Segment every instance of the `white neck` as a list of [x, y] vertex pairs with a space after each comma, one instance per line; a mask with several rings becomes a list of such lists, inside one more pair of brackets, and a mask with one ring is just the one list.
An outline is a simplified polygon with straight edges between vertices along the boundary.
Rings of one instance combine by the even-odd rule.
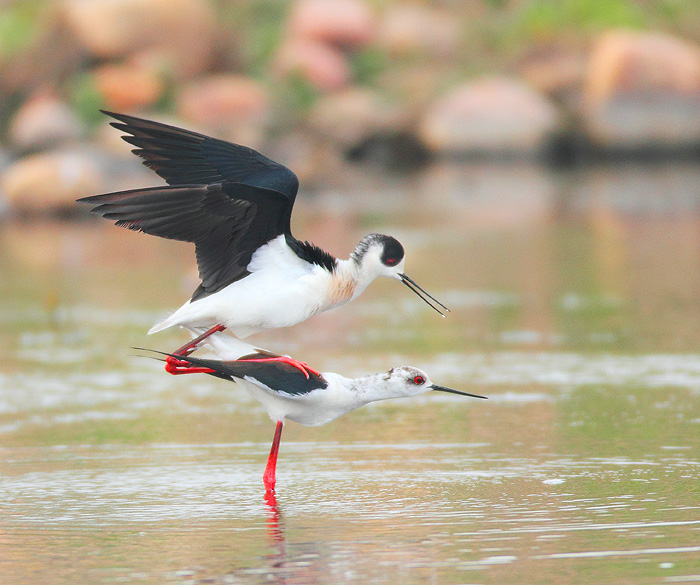
[[361, 265], [351, 258], [346, 260], [338, 260], [336, 269], [333, 274], [331, 280], [331, 284], [328, 291], [326, 301], [328, 307], [337, 306], [345, 303], [359, 296], [374, 279], [374, 275], [369, 274], [361, 269]]
[[379, 373], [365, 376], [353, 379], [330, 373], [324, 373], [324, 375], [331, 385], [335, 394], [335, 399], [344, 402], [351, 410], [377, 400], [382, 400], [397, 397], [390, 392], [384, 381], [387, 373]]

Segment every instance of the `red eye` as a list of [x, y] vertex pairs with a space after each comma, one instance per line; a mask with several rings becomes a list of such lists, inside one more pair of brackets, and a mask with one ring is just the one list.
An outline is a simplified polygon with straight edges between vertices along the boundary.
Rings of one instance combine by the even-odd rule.
[[421, 385], [425, 383], [425, 381], [424, 377], [420, 376], [415, 376], [413, 380], [413, 382], [417, 385]]
[[397, 264], [397, 259], [395, 258], [390, 258], [386, 260], [386, 265], [389, 266], [393, 266]]

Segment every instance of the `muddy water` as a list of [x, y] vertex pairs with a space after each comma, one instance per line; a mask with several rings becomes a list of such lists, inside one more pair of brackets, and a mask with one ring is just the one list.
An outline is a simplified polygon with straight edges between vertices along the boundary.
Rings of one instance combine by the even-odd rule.
[[299, 357], [320, 369], [358, 375], [408, 363], [425, 368], [436, 382], [490, 396], [488, 403], [446, 395], [385, 402], [362, 409], [321, 428], [286, 425], [280, 454], [276, 498], [264, 497], [261, 476], [274, 428], [264, 412], [229, 383], [202, 376], [174, 378], [130, 347], [173, 349], [185, 339], [178, 331], [146, 337], [146, 328], [180, 304], [197, 284], [190, 248], [99, 224], [4, 223], [0, 228], [0, 583], [692, 583], [700, 580], [700, 169], [675, 167], [598, 169], [562, 175], [517, 166], [438, 168], [406, 180], [365, 178], [361, 190], [350, 183], [300, 198], [294, 232], [343, 256], [365, 232], [386, 230], [403, 241], [408, 251], [407, 273], [454, 310], [443, 320], [396, 282], [375, 282], [359, 301], [293, 328], [256, 337], [258, 344]]

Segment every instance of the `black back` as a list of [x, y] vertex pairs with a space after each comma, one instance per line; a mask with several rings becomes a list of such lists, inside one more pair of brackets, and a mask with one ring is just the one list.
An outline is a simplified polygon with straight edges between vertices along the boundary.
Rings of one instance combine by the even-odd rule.
[[272, 357], [279, 357], [262, 351], [261, 353], [244, 356], [234, 361], [223, 361], [199, 358], [191, 356], [172, 356], [180, 360], [189, 362], [195, 366], [209, 368], [215, 371], [210, 375], [233, 381], [246, 378], [253, 379], [275, 392], [297, 396], [301, 396], [328, 386], [327, 380], [309, 371], [309, 379], [299, 368], [284, 362], [268, 360]]

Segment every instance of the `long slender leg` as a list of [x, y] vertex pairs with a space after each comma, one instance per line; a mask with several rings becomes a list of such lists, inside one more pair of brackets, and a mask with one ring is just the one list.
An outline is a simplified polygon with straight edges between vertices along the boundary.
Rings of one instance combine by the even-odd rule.
[[264, 484], [267, 492], [274, 492], [276, 480], [276, 466], [280, 442], [283, 426], [283, 421], [278, 421], [277, 424], [273, 441], [263, 478]]
[[189, 355], [196, 350], [200, 343], [213, 334], [227, 329], [224, 325], [218, 324], [184, 345], [171, 354], [185, 356]]
[[[180, 360], [172, 356], [168, 356], [165, 361], [165, 370], [169, 373], [174, 375], [194, 373], [210, 373], [214, 371], [208, 368], [194, 367], [187, 362]], [[173, 352], [173, 355], [187, 356], [196, 350], [200, 343], [213, 334], [224, 330], [226, 327], [220, 324], [218, 324]]]

